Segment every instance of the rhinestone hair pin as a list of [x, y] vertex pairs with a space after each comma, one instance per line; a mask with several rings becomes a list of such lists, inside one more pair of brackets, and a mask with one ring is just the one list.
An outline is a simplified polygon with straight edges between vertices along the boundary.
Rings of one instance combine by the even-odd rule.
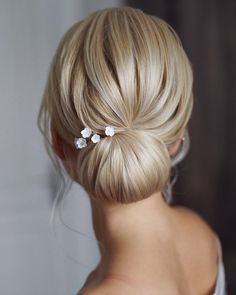
[[[92, 135], [91, 140], [94, 143], [96, 143], [100, 141], [101, 139], [100, 135], [97, 134], [92, 131], [89, 127], [86, 127], [81, 131], [82, 137], [78, 137], [80, 138], [75, 137], [74, 144], [77, 149], [81, 149], [87, 146], [87, 139]], [[110, 126], [108, 126], [105, 128], [105, 132], [106, 136], [113, 136], [115, 133], [114, 128]], [[92, 134], [93, 133], [93, 136]]]

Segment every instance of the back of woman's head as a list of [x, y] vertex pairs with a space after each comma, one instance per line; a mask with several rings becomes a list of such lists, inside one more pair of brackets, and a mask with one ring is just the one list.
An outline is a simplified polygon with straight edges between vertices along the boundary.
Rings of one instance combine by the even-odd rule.
[[[49, 121], [54, 125], [55, 129], [62, 140], [74, 150], [73, 157], [67, 152], [66, 157], [74, 166], [75, 175], [74, 180], [83, 186], [90, 196], [100, 200], [127, 203], [143, 199], [158, 191], [162, 191], [170, 181], [171, 159], [168, 149], [179, 137], [180, 132], [186, 127], [191, 114], [193, 102], [192, 91], [192, 74], [191, 67], [177, 35], [169, 25], [159, 18], [145, 14], [140, 10], [127, 7], [104, 9], [96, 12], [71, 27], [61, 40], [51, 65], [39, 117], [39, 121], [43, 122], [41, 129], [49, 143], [51, 143]], [[115, 136], [102, 138], [98, 143], [89, 142], [85, 148], [78, 150], [74, 147], [74, 140], [85, 126], [91, 128], [94, 132], [103, 136], [106, 125], [115, 127]]]

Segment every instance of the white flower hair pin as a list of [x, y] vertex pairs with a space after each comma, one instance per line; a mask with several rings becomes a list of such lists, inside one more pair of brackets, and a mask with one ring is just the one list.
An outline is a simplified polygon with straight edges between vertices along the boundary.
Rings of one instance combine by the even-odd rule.
[[84, 128], [81, 132], [81, 133], [83, 137], [83, 138], [87, 138], [90, 137], [90, 136], [92, 132], [92, 130], [88, 127]]
[[108, 136], [113, 136], [115, 132], [113, 127], [109, 126], [105, 128], [105, 134]]
[[[81, 149], [87, 146], [87, 142], [86, 138], [89, 138], [93, 132], [92, 131], [89, 127], [86, 127], [81, 131], [82, 137], [76, 138], [78, 137], [75, 137], [74, 144], [77, 149]], [[108, 136], [113, 136], [115, 133], [115, 131], [113, 127], [109, 126], [108, 125], [105, 129], [105, 134]], [[91, 136], [91, 141], [94, 143], [96, 143], [100, 141], [101, 139], [100, 135], [94, 133], [92, 137]]]

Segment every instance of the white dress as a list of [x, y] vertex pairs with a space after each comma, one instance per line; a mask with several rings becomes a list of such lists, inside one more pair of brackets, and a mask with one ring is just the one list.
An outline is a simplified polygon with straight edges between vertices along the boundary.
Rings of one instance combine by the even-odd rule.
[[216, 285], [215, 290], [213, 294], [214, 295], [227, 295], [226, 288], [225, 275], [225, 271], [222, 256], [222, 251], [220, 241], [219, 242], [219, 260], [218, 273]]

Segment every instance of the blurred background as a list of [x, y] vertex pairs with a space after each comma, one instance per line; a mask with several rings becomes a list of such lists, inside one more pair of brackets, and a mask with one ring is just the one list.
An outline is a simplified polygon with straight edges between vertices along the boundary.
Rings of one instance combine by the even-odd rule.
[[209, 223], [219, 236], [222, 242], [229, 295], [236, 291], [236, 162], [234, 153], [236, 149], [236, 40], [235, 34], [236, 22], [236, 0], [204, 0], [108, 1], [104, 0], [92, 1], [80, 0], [0, 0], [0, 54], [1, 58], [0, 77], [1, 97], [0, 120], [0, 180], [0, 292], [5, 295], [18, 295], [39, 294], [74, 295], [82, 286], [87, 275], [95, 266], [99, 260], [99, 254], [92, 227], [90, 208], [87, 195], [79, 185], [73, 185], [64, 203], [63, 216], [65, 223], [80, 233], [70, 231], [58, 221], [55, 228], [56, 236], [49, 224], [50, 213], [58, 184], [53, 167], [45, 151], [41, 135], [37, 129], [36, 120], [51, 58], [63, 33], [76, 21], [83, 18], [95, 10], [107, 7], [125, 5], [140, 8], [145, 12], [161, 17], [171, 24], [180, 37], [194, 69], [194, 78], [195, 106], [189, 126], [191, 142], [191, 148], [187, 157], [178, 167], [179, 177], [174, 190], [175, 203], [194, 209]]

